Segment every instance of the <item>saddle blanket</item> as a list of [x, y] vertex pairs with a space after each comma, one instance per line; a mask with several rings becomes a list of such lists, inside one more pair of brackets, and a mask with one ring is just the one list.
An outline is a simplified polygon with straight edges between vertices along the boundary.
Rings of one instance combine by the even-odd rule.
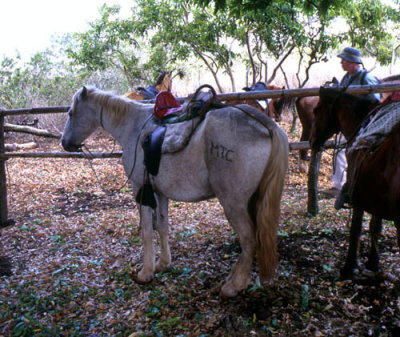
[[363, 148], [369, 148], [374, 147], [378, 145], [385, 140], [386, 136], [390, 133], [394, 126], [400, 122], [400, 101], [396, 101], [382, 106], [371, 120], [365, 127], [361, 128], [354, 142], [348, 151], [350, 152], [356, 150]]
[[162, 154], [168, 153], [172, 153], [177, 152], [183, 149], [187, 144], [190, 140], [192, 135], [195, 130], [199, 125], [202, 120], [199, 116], [194, 118], [180, 123], [172, 124], [166, 124], [166, 132], [164, 137], [164, 141], [162, 145]]

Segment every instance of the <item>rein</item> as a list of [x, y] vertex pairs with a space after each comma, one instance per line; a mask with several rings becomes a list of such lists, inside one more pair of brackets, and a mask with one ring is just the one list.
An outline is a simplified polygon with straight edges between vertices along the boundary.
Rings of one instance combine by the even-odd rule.
[[[92, 153], [89, 148], [85, 145], [83, 144], [82, 148], [85, 148], [89, 156], [85, 156], [88, 161], [89, 165], [93, 172], [96, 178], [97, 182], [101, 189], [105, 194], [109, 196], [113, 193], [105, 189], [99, 178], [95, 169], [93, 166], [91, 161], [94, 157], [92, 154]], [[123, 185], [116, 190], [116, 192], [119, 192], [125, 187], [129, 180], [126, 180]], [[113, 152], [115, 147], [115, 142], [114, 145]]]

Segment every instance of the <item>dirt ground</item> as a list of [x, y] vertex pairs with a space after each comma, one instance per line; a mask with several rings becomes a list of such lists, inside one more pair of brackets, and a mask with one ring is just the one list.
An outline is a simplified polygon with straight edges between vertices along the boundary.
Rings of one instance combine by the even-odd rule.
[[[400, 336], [400, 304], [398, 276], [400, 260], [393, 223], [385, 222], [380, 244], [382, 273], [372, 276], [363, 268], [368, 247], [368, 218], [366, 218], [360, 248], [360, 269], [353, 281], [339, 280], [339, 269], [343, 263], [347, 248], [349, 210], [334, 211], [333, 200], [320, 195], [320, 213], [313, 218], [307, 212], [307, 174], [299, 172], [297, 165], [297, 153], [292, 151], [282, 203], [282, 214], [278, 233], [280, 261], [276, 276], [266, 285], [260, 284], [257, 274], [257, 264], [253, 268], [253, 280], [249, 288], [234, 299], [224, 300], [219, 297], [220, 286], [240, 252], [237, 235], [232, 231], [216, 199], [195, 203], [170, 202], [170, 240], [174, 265], [169, 271], [157, 274], [151, 284], [139, 285], [134, 281], [142, 262], [138, 215], [131, 189], [127, 183], [119, 159], [92, 160], [92, 166], [84, 159], [11, 159], [7, 161], [9, 216], [16, 224], [1, 229], [0, 256], [8, 256], [12, 264], [12, 275], [0, 277], [0, 336], [273, 336]], [[331, 156], [328, 152], [323, 155], [319, 185], [322, 190], [330, 188]], [[93, 151], [119, 150], [110, 138], [98, 133], [89, 144]], [[62, 151], [57, 142], [40, 142], [40, 147], [32, 151]], [[291, 141], [298, 141], [299, 131], [289, 135]], [[287, 131], [290, 124], [286, 121], [281, 124]]]

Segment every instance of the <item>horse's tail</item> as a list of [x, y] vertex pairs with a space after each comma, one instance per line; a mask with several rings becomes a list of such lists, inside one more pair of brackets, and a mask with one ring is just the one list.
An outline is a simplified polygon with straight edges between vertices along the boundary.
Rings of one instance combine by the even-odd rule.
[[278, 259], [277, 244], [277, 230], [280, 214], [280, 208], [281, 200], [288, 163], [288, 157], [289, 151], [287, 134], [275, 124], [269, 128], [272, 140], [270, 156], [265, 168], [256, 193], [255, 208], [256, 213], [253, 217], [256, 222], [256, 251], [259, 268], [259, 272], [261, 280], [265, 281], [271, 278], [275, 271]]

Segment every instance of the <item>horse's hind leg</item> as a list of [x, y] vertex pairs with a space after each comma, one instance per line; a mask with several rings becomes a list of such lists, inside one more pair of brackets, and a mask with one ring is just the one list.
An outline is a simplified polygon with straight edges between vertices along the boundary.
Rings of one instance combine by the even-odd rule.
[[[302, 172], [307, 172], [308, 168], [308, 160], [307, 156], [308, 150], [299, 150], [299, 171]], [[309, 139], [310, 133], [303, 125], [302, 133], [300, 139], [300, 141], [308, 141]]]
[[340, 273], [343, 280], [344, 279], [352, 279], [354, 271], [357, 265], [357, 254], [359, 239], [361, 233], [362, 225], [363, 214], [363, 210], [354, 207], [353, 212], [352, 221], [350, 231], [349, 245], [348, 252], [345, 264]]
[[139, 272], [136, 280], [140, 283], [145, 283], [149, 282], [154, 278], [155, 266], [155, 253], [153, 239], [152, 209], [150, 207], [137, 204], [140, 214], [140, 224], [142, 240], [143, 248], [143, 267]]
[[157, 220], [156, 229], [160, 236], [160, 256], [156, 264], [155, 271], [160, 272], [164, 271], [170, 267], [171, 263], [171, 256], [169, 244], [168, 239], [168, 234], [169, 230], [168, 225], [168, 199], [163, 196], [157, 195], [158, 204], [157, 209]]
[[379, 264], [378, 243], [378, 239], [382, 229], [382, 218], [373, 215], [370, 222], [370, 245], [368, 257], [368, 260], [366, 264], [366, 268], [372, 271], [377, 272], [379, 269]]
[[239, 291], [246, 289], [250, 283], [251, 279], [251, 271], [255, 254], [256, 246], [255, 230], [247, 211], [246, 207], [242, 209], [236, 205], [232, 207], [225, 207], [223, 204], [227, 219], [239, 236], [240, 244], [242, 251], [237, 261], [230, 272], [221, 290], [221, 296], [226, 297], [233, 297], [237, 295]]

